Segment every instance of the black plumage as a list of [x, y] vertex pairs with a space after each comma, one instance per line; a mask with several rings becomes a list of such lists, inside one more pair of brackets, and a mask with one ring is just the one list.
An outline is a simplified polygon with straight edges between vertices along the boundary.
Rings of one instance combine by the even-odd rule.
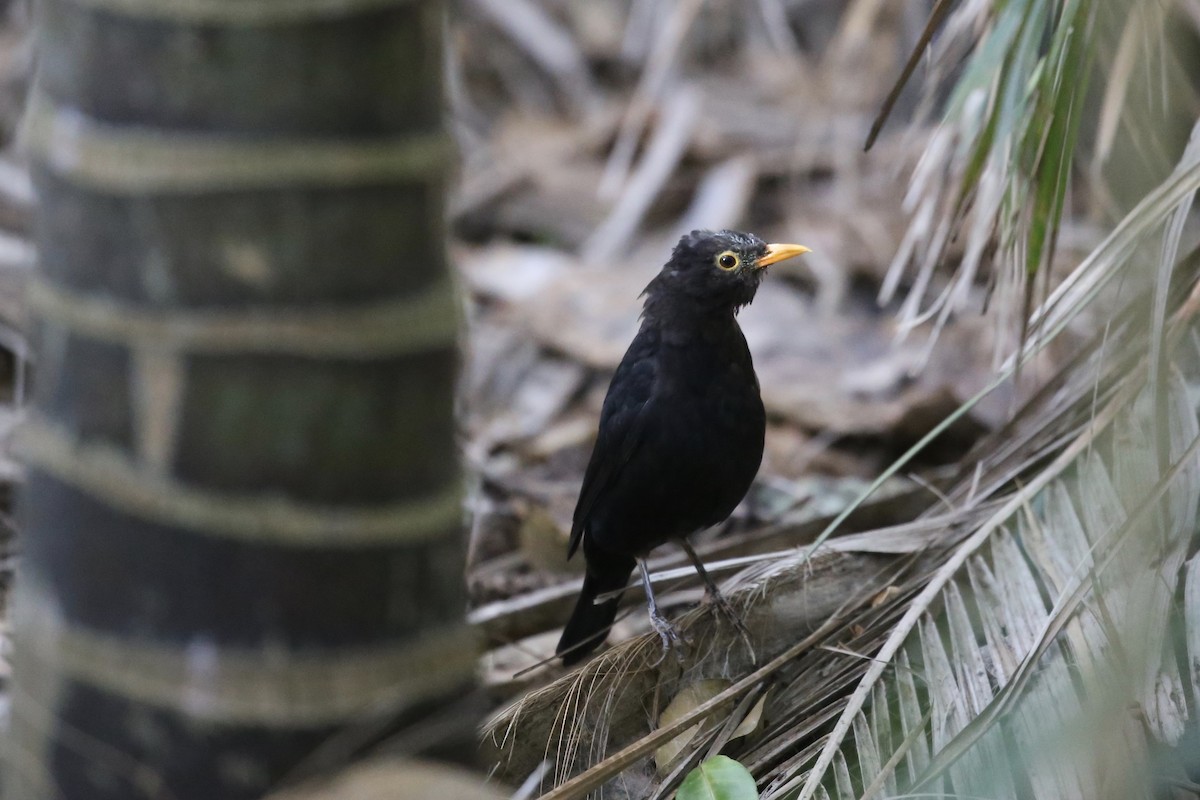
[[[723, 601], [685, 537], [725, 520], [743, 498], [759, 468], [764, 445], [765, 415], [749, 349], [736, 319], [737, 310], [751, 302], [768, 265], [808, 251], [799, 245], [767, 244], [754, 235], [731, 231], [694, 231], [680, 240], [665, 266], [646, 288], [641, 327], [615, 372], [602, 409], [599, 431], [575, 510], [568, 555], [582, 544], [587, 567], [583, 589], [556, 650], [566, 664], [574, 663], [598, 646], [615, 618], [619, 596], [595, 604], [596, 597], [624, 588], [635, 566], [652, 549], [674, 539], [684, 546], [716, 600]], [[651, 622], [667, 644], [675, 632], [658, 613], [647, 582]]]

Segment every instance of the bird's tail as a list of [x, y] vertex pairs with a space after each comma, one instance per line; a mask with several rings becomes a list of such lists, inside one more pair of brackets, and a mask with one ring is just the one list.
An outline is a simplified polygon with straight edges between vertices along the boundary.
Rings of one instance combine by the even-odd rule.
[[617, 596], [598, 604], [594, 602], [598, 596], [624, 588], [635, 565], [635, 561], [622, 559], [620, 563], [605, 564], [603, 570], [589, 569], [584, 581], [583, 587], [571, 616], [565, 627], [556, 649], [556, 654], [562, 657], [564, 666], [570, 666], [580, 661], [602, 643], [615, 619], [620, 598]]

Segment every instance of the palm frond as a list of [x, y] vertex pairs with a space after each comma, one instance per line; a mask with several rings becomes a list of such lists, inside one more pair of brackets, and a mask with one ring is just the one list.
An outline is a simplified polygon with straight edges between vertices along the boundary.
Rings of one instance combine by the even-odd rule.
[[[913, 220], [882, 285], [880, 297], [885, 303], [904, 293], [900, 314], [902, 333], [935, 318], [934, 336], [951, 314], [977, 309], [982, 279], [992, 287], [991, 305], [1002, 333], [1020, 331], [1022, 343], [1037, 274], [1045, 276], [1044, 287], [1054, 285], [1049, 272], [1065, 211], [1073, 203], [1092, 206], [1094, 216], [1124, 216], [1130, 205], [1120, 164], [1131, 148], [1146, 187], [1160, 180], [1175, 161], [1178, 135], [1195, 119], [1199, 99], [1171, 44], [1178, 31], [1176, 3], [1134, 4], [1116, 0], [999, 0], [988, 3], [962, 3], [950, 14], [939, 42], [932, 48], [931, 95], [964, 55], [940, 123], [914, 172], [905, 202]], [[1136, 234], [1151, 235], [1166, 219], [1169, 209], [1138, 217]], [[1087, 183], [1071, 178], [1091, 154]], [[1092, 79], [1104, 81], [1102, 100], [1088, 94]], [[938, 281], [939, 267], [956, 263], [952, 279]], [[1200, 175], [1189, 171], [1183, 178], [1193, 192], [1200, 186]], [[997, 359], [1012, 337], [997, 337]], [[1131, 85], [1138, 80], [1157, 84], [1148, 92]]]
[[[1177, 343], [1169, 389], [1162, 398], [1143, 361], [1125, 375], [1105, 406], [1049, 466], [1039, 469], [994, 516], [963, 543], [908, 608], [850, 698], [814, 760], [795, 764], [763, 796], [782, 797], [802, 786], [799, 797], [843, 797], [840, 764], [849, 752], [861, 755], [864, 709], [885, 722], [868, 729], [893, 739], [892, 727], [914, 742], [912, 721], [923, 708], [930, 729], [920, 740], [935, 756], [926, 766], [923, 748], [904, 763], [904, 779], [912, 791], [947, 781], [958, 794], [982, 793], [973, 782], [987, 781], [987, 796], [1015, 796], [1021, 792], [1005, 771], [1018, 763], [1030, 782], [1056, 786], [1051, 796], [1098, 797], [1078, 759], [1035, 759], [1045, 746], [1035, 731], [1063, 732], [1062, 718], [1099, 713], [1089, 698], [1108, 696], [1137, 704], [1146, 713], [1145, 733], [1125, 732], [1126, 753], [1147, 753], [1153, 740], [1177, 741], [1188, 711], [1175, 688], [1183, 681], [1169, 652], [1167, 633], [1186, 624], [1173, 600], [1195, 525], [1200, 486], [1195, 455], [1200, 443], [1193, 396], [1198, 381], [1196, 331], [1180, 316], [1167, 337], [1158, 326], [1132, 325], [1134, 352], [1165, 352]], [[923, 665], [926, 688], [922, 703], [899, 718], [887, 698], [911, 697], [909, 663]], [[1168, 226], [1161, 252], [1177, 253], [1181, 225]], [[1113, 258], [1115, 275], [1137, 263], [1127, 255]], [[1190, 195], [1169, 197], [1177, 214], [1186, 212]], [[875, 792], [881, 775], [863, 774], [861, 785]], [[1166, 298], [1170, 270], [1160, 273], [1158, 296]], [[1054, 336], [1062, 325], [1038, 331], [1039, 337]], [[892, 753], [889, 770], [900, 768], [899, 754]], [[1170, 196], [1170, 180], [1155, 197]], [[1087, 666], [1083, 679], [1069, 665]], [[964, 589], [972, 612], [964, 614]], [[1049, 708], [1061, 719], [1045, 719]], [[1132, 769], [1137, 758], [1121, 762]]]

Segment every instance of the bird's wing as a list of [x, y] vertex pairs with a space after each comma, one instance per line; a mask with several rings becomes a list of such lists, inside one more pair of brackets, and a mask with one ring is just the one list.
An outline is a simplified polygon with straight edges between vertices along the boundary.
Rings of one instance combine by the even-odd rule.
[[574, 514], [568, 552], [569, 559], [579, 546], [585, 528], [596, 503], [613, 484], [642, 442], [647, 423], [652, 413], [654, 384], [657, 374], [657, 365], [654, 357], [655, 343], [652, 333], [644, 331], [635, 338], [614, 375], [603, 405], [597, 440], [588, 465]]

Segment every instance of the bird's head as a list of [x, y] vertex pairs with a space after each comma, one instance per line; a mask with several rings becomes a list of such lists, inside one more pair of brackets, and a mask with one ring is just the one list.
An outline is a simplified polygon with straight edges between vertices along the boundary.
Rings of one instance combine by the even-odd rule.
[[768, 266], [789, 258], [809, 252], [809, 248], [792, 244], [769, 244], [753, 234], [727, 230], [717, 232], [696, 230], [682, 237], [659, 274], [646, 289], [648, 310], [651, 304], [668, 303], [672, 305], [685, 304], [706, 311], [734, 311], [751, 302]]

